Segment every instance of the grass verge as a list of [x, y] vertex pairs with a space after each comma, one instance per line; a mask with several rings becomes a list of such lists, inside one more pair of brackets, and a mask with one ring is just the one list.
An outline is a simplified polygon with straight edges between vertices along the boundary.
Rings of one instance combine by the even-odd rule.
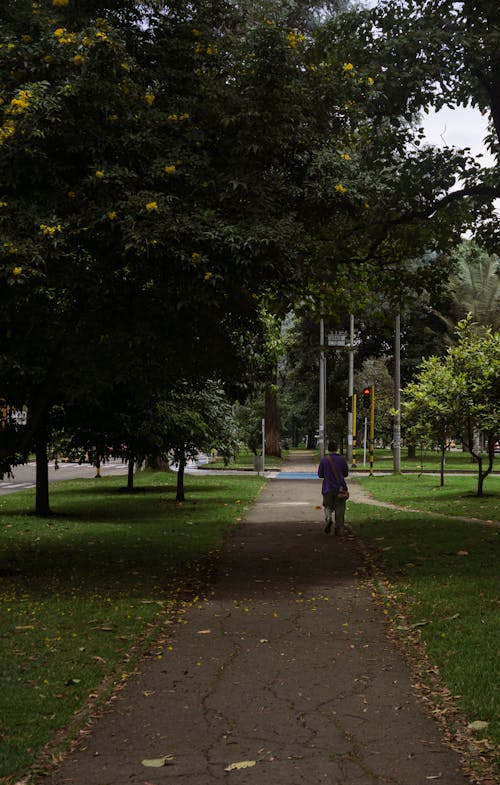
[[[421, 663], [421, 679], [432, 690], [433, 674], [439, 674], [439, 682], [447, 686], [447, 692], [435, 692], [433, 699], [453, 733], [458, 732], [451, 707], [456, 705], [468, 724], [477, 721], [489, 724], [477, 734], [487, 755], [494, 757], [493, 750], [500, 742], [498, 659], [500, 644], [498, 573], [500, 527], [487, 523], [492, 510], [467, 508], [468, 513], [485, 519], [484, 523], [442, 518], [416, 512], [411, 513], [361, 504], [349, 504], [349, 524], [367, 546], [371, 562], [381, 569], [386, 581], [382, 595], [387, 603], [386, 610], [408, 650], [417, 640], [417, 648], [426, 653]], [[458, 478], [454, 503], [449, 487], [445, 498], [431, 496], [431, 488], [425, 483], [426, 493], [422, 493], [422, 480], [436, 483], [436, 478], [394, 477], [380, 482], [379, 477], [360, 481], [375, 497], [396, 503], [402, 503], [402, 487], [406, 488], [414, 506], [411, 486], [417, 487], [422, 510], [456, 514], [464, 491], [463, 478]]]
[[111, 687], [126, 679], [139, 656], [161, 615], [174, 610], [189, 578], [191, 597], [206, 588], [207, 564], [231, 527], [240, 520], [247, 504], [256, 497], [264, 481], [257, 476], [232, 477], [186, 477], [186, 500], [182, 505], [175, 502], [175, 474], [145, 473], [136, 476], [137, 491], [131, 495], [124, 492], [124, 477], [54, 483], [51, 487], [52, 516], [41, 520], [29, 514], [33, 507], [33, 493], [28, 491], [0, 497], [0, 633], [2, 639], [0, 653], [0, 777], [12, 783], [36, 761], [42, 749], [88, 700], [96, 700], [99, 685], [112, 673]]
[[413, 509], [453, 516], [460, 516], [492, 521], [500, 521], [500, 476], [489, 476], [484, 483], [484, 494], [481, 498], [476, 495], [476, 482], [474, 476], [446, 476], [444, 487], [440, 487], [438, 477], [426, 475], [417, 476], [413, 475], [380, 475], [368, 478], [358, 478], [357, 482], [367, 489], [375, 499], [388, 502]]

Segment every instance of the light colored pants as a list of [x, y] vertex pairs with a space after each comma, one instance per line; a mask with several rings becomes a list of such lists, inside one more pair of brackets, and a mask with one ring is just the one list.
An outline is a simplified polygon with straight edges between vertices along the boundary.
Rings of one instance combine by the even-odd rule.
[[326, 523], [331, 523], [334, 515], [335, 523], [335, 528], [337, 532], [342, 531], [344, 526], [345, 511], [346, 507], [346, 499], [339, 499], [336, 493], [331, 492], [323, 495], [323, 503]]

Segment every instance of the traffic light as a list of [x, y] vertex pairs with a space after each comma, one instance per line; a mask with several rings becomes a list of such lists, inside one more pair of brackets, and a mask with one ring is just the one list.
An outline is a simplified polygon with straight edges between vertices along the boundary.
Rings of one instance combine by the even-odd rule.
[[363, 407], [366, 409], [370, 409], [371, 403], [371, 388], [366, 386], [363, 390], [362, 394], [363, 400]]

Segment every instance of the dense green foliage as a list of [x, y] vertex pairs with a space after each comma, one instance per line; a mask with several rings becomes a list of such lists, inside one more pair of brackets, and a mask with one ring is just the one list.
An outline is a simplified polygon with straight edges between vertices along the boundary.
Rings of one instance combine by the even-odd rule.
[[[478, 495], [482, 495], [483, 481], [492, 470], [494, 458], [494, 448], [500, 434], [500, 333], [493, 331], [490, 327], [481, 329], [469, 320], [460, 322], [457, 329], [458, 342], [450, 347], [444, 358], [430, 357], [424, 360], [414, 379], [405, 389], [405, 399], [403, 405], [403, 415], [410, 437], [425, 445], [436, 443], [441, 448], [443, 460], [442, 473], [444, 469], [445, 452], [453, 438], [461, 437], [477, 463], [478, 471]], [[483, 471], [483, 458], [477, 444], [478, 433], [483, 433], [486, 439], [488, 454], [487, 468]]]

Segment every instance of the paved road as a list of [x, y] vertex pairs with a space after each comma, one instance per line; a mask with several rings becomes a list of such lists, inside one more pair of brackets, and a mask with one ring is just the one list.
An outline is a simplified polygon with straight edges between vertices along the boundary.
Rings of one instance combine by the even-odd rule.
[[[88, 465], [69, 462], [59, 462], [59, 467], [56, 471], [54, 462], [49, 462], [49, 482], [52, 482], [64, 480], [95, 477], [96, 471], [95, 467]], [[13, 471], [14, 476], [11, 480], [6, 478], [0, 482], [0, 494], [4, 494], [35, 487], [35, 464], [32, 462], [29, 464], [17, 467]], [[101, 467], [101, 474], [104, 476], [111, 474], [127, 474], [127, 464], [122, 463], [120, 459], [116, 461], [110, 461]]]
[[[439, 727], [414, 694], [410, 672], [387, 633], [386, 619], [359, 575], [362, 557], [354, 539], [324, 535], [318, 480], [271, 479], [227, 543], [217, 569], [212, 591], [188, 605], [180, 622], [165, 626], [159, 647], [151, 652], [109, 705], [103, 716], [91, 723], [78, 748], [52, 774], [40, 780], [40, 785], [164, 785], [169, 783], [271, 785], [424, 785], [435, 780], [441, 785], [468, 785], [456, 752], [444, 743]], [[143, 759], [158, 759], [171, 755], [161, 768], [144, 767]], [[231, 768], [244, 762], [245, 768]]]

